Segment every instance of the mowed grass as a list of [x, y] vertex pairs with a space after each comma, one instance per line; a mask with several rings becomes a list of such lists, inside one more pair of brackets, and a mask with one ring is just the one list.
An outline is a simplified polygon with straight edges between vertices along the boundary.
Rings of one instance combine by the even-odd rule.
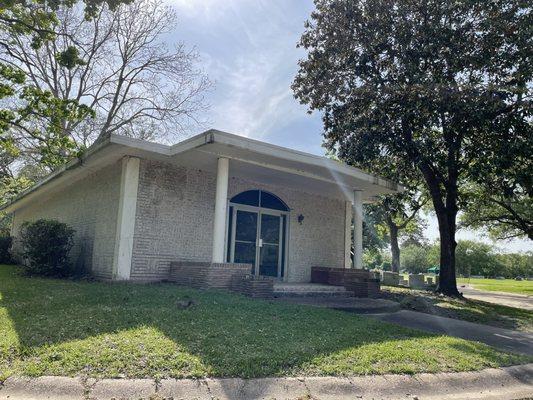
[[476, 289], [489, 291], [513, 293], [533, 296], [533, 281], [522, 280], [524, 281], [518, 281], [511, 279], [500, 280], [494, 279], [466, 278], [457, 279], [459, 284], [469, 284]]
[[[507, 354], [481, 344], [407, 329], [339, 311], [250, 299], [221, 291], [199, 291], [166, 284], [141, 285], [137, 284], [55, 280], [21, 277], [17, 267], [0, 265], [0, 380], [12, 375], [56, 375], [105, 377], [242, 377], [313, 375], [340, 375], [462, 371], [529, 362], [531, 358]], [[193, 301], [193, 306], [182, 308], [177, 303], [184, 300]]]
[[383, 296], [389, 299], [399, 302], [402, 308], [456, 319], [526, 332], [533, 333], [533, 311], [511, 307], [470, 299], [458, 299], [438, 295], [430, 291], [396, 287], [389, 287], [382, 287]]

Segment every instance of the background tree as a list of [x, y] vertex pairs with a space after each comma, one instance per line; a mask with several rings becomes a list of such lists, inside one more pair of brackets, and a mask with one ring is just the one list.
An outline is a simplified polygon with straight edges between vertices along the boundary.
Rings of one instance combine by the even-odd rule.
[[432, 265], [432, 259], [430, 256], [434, 246], [426, 245], [421, 246], [419, 245], [408, 244], [410, 245], [403, 246], [401, 252], [401, 268], [407, 272], [416, 274], [421, 273], [426, 273], [428, 268]]
[[[8, 30], [1, 37], [3, 41], [9, 44], [0, 56], [3, 63], [21, 67], [36, 88], [51, 92], [56, 97], [63, 100], [73, 100], [86, 105], [95, 112], [95, 118], [78, 121], [64, 121], [63, 134], [87, 146], [99, 136], [115, 133], [146, 139], [171, 139], [182, 133], [191, 121], [196, 121], [198, 112], [206, 110], [203, 95], [210, 82], [197, 66], [198, 54], [193, 50], [187, 50], [183, 43], [177, 43], [174, 49], [170, 50], [163, 40], [165, 34], [170, 32], [176, 27], [176, 15], [174, 9], [158, 0], [139, 0], [130, 4], [117, 6], [114, 11], [104, 4], [90, 21], [86, 19], [81, 4], [57, 9], [57, 22], [51, 25], [58, 34], [55, 40], [49, 40], [37, 49], [33, 49], [31, 39]], [[72, 56], [66, 66], [62, 57], [56, 56], [76, 47], [76, 60]]]
[[530, 3], [519, 0], [461, 0], [457, 1], [433, 0], [422, 2], [407, 0], [369, 0], [363, 1], [315, 0], [316, 8], [299, 43], [308, 53], [306, 59], [299, 62], [300, 69], [293, 84], [294, 95], [311, 110], [323, 111], [326, 146], [337, 151], [340, 158], [354, 164], [369, 163], [376, 158], [389, 157], [391, 165], [398, 165], [403, 169], [416, 168], [422, 175], [438, 220], [440, 239], [440, 280], [438, 291], [448, 295], [459, 295], [456, 284], [455, 259], [457, 216], [462, 196], [461, 185], [470, 175], [473, 167], [493, 141], [498, 141], [504, 148], [506, 142], [517, 141], [524, 145], [531, 145], [531, 89], [533, 38]]
[[[72, 117], [63, 115], [62, 118], [75, 118], [77, 114], [86, 112], [85, 107], [78, 110], [75, 103], [69, 99], [67, 105], [62, 104], [51, 96], [49, 92], [44, 92], [26, 82], [26, 75], [19, 64], [0, 62], [0, 99], [2, 103], [0, 110], [0, 145], [12, 154], [14, 144], [12, 138], [8, 133], [14, 127], [18, 127], [28, 120], [34, 119], [40, 113], [50, 119], [50, 115], [59, 114], [69, 111], [73, 113]], [[57, 21], [56, 13], [60, 7], [68, 8], [75, 4], [74, 0], [27, 0], [23, 1], [0, 1], [0, 33], [12, 32], [19, 38], [25, 38], [29, 40], [33, 49], [37, 49], [48, 41], [56, 39], [58, 34], [54, 28]], [[112, 10], [119, 4], [131, 0], [83, 0], [83, 8], [86, 19], [90, 19], [102, 5], [107, 4]], [[78, 63], [77, 49], [72, 46], [51, 55], [59, 60], [61, 65], [69, 69]], [[8, 52], [11, 44], [4, 36], [0, 42], [0, 49]], [[20, 108], [14, 107], [10, 100], [23, 100]], [[34, 113], [32, 109], [26, 106], [32, 103], [40, 109]]]
[[[2, 62], [14, 68], [20, 67], [34, 87], [41, 92], [48, 92], [61, 101], [83, 104], [95, 112], [94, 118], [61, 119], [61, 137], [69, 138], [82, 147], [86, 147], [98, 137], [116, 133], [146, 139], [165, 139], [177, 136], [191, 120], [196, 121], [196, 113], [205, 109], [203, 94], [210, 82], [196, 66], [197, 56], [195, 51], [186, 49], [183, 43], [177, 43], [175, 50], [169, 50], [162, 37], [175, 27], [176, 14], [172, 8], [157, 0], [140, 0], [131, 4], [118, 6], [113, 10], [104, 4], [90, 20], [86, 19], [84, 9], [79, 3], [71, 7], [62, 6], [56, 11], [57, 19], [50, 27], [57, 33], [56, 37], [43, 43], [40, 47], [34, 48], [32, 39], [13, 30], [6, 30], [1, 38], [6, 45], [0, 56]], [[30, 152], [36, 143], [36, 132], [49, 132], [48, 126], [40, 126], [44, 119], [35, 119], [31, 128], [33, 134], [28, 137], [28, 127], [15, 127], [15, 141]], [[71, 56], [65, 58], [56, 54]], [[76, 49], [74, 53], [68, 53], [72, 49]]]
[[[3, 183], [13, 188], [22, 171], [40, 173], [28, 177], [36, 178], [76, 156], [98, 138], [115, 133], [146, 139], [170, 140], [183, 133], [189, 125], [198, 122], [197, 113], [206, 109], [203, 95], [211, 83], [197, 66], [197, 53], [179, 42], [172, 50], [165, 43], [165, 35], [175, 28], [176, 16], [173, 9], [157, 0], [140, 0], [133, 3], [127, 2], [39, 2], [32, 3], [32, 8], [48, 16], [45, 26], [50, 35], [41, 39], [40, 32], [20, 31], [18, 24], [8, 24], [0, 34], [0, 64], [13, 75], [5, 102], [8, 115], [2, 134], [4, 157], [1, 163], [4, 168]], [[30, 168], [36, 164], [45, 168]]]
[[386, 230], [392, 256], [391, 261], [391, 270], [394, 272], [399, 272], [400, 266], [400, 240], [403, 239], [423, 237], [423, 229], [425, 226], [425, 222], [420, 216], [419, 210], [426, 204], [427, 199], [423, 194], [409, 191], [394, 195], [383, 196], [375, 203], [367, 207], [367, 212], [371, 212], [377, 222]]
[[[13, 129], [24, 129], [37, 119], [42, 118], [50, 129], [44, 137], [50, 137], [48, 146], [41, 139], [35, 151], [42, 151], [41, 157], [46, 161], [51, 154], [50, 149], [57, 150], [57, 145], [65, 145], [69, 150], [73, 147], [72, 142], [56, 137], [57, 132], [61, 130], [58, 121], [85, 118], [90, 113], [87, 107], [70, 100], [62, 101], [54, 97], [49, 91], [42, 91], [27, 82], [26, 75], [19, 65], [11, 65], [0, 61], [0, 194], [0, 204], [8, 200], [10, 196], [26, 188], [30, 183], [25, 177], [17, 176], [22, 167], [20, 161], [21, 151], [13, 134]], [[69, 7], [75, 4], [73, 0], [28, 0], [24, 1], [0, 1], [0, 32], [14, 32], [20, 37], [30, 38], [32, 48], [36, 49], [49, 40], [53, 40], [57, 35], [52, 26], [57, 21], [56, 12], [59, 7]], [[103, 3], [108, 4], [112, 9], [125, 0], [84, 0], [85, 17], [89, 20]], [[77, 51], [73, 46], [62, 53], [52, 55], [61, 59], [63, 64], [68, 67], [75, 63]], [[0, 39], [0, 47], [3, 51], [9, 48], [9, 42]], [[39, 133], [30, 129], [30, 133]], [[2, 225], [5, 220], [2, 216]]]

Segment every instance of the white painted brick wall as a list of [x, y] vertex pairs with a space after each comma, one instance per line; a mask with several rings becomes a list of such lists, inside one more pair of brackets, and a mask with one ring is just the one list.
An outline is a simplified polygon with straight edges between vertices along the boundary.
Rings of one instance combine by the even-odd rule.
[[[157, 280], [168, 276], [170, 262], [178, 260], [210, 261], [211, 253], [216, 175], [206, 172], [153, 161], [142, 160], [140, 174], [131, 278], [139, 280]], [[282, 187], [261, 184], [240, 179], [230, 178], [229, 187], [229, 198], [245, 190], [256, 189], [267, 190], [277, 195], [291, 207], [288, 278], [291, 282], [305, 282], [310, 280], [310, 266], [321, 265], [333, 267], [342, 267], [344, 262], [344, 228], [345, 206], [344, 202]], [[296, 221], [299, 213], [305, 216], [302, 226]]]
[[26, 221], [34, 221], [41, 218], [55, 219], [68, 224], [75, 229], [74, 246], [71, 252], [71, 261], [79, 268], [84, 268], [92, 272], [94, 276], [104, 279], [111, 279], [120, 183], [121, 170], [119, 163], [103, 169], [89, 176], [66, 187], [62, 190], [50, 196], [39, 198], [25, 207], [15, 211], [14, 216], [12, 234], [15, 238], [14, 251], [21, 251], [17, 240], [22, 223]]

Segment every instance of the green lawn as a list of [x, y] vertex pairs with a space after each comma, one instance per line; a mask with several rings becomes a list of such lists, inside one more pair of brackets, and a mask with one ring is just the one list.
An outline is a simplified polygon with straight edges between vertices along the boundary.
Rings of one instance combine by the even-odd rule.
[[[267, 376], [375, 374], [474, 370], [531, 361], [533, 359], [503, 353], [482, 344], [407, 329], [339, 311], [250, 299], [219, 291], [198, 291], [167, 284], [142, 285], [29, 278], [18, 276], [18, 267], [0, 266], [0, 380], [10, 375], [77, 375], [99, 377], [178, 377], [230, 376], [251, 377]], [[195, 303], [186, 309], [178, 307], [177, 302], [184, 299], [191, 300]]]
[[533, 332], [533, 312], [527, 310], [505, 306], [495, 304], [471, 299], [456, 299], [437, 295], [430, 291], [393, 287], [381, 287], [386, 298], [399, 302], [403, 308], [463, 320], [526, 332]]
[[464, 278], [463, 278], [458, 279], [458, 283], [463, 284], [469, 284], [477, 289], [491, 291], [514, 293], [533, 296], [533, 281], [529, 281], [525, 280], [521, 281], [517, 281], [512, 279], [499, 280], [495, 279]]

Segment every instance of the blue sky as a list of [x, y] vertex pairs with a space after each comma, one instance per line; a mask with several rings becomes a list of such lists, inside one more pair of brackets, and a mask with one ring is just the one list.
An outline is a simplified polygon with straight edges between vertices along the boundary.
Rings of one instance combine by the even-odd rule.
[[[294, 99], [290, 86], [297, 70], [297, 60], [305, 56], [304, 51], [295, 47], [303, 29], [303, 25], [313, 9], [312, 0], [166, 0], [176, 8], [178, 16], [178, 26], [169, 41], [182, 41], [188, 46], [195, 46], [201, 56], [203, 68], [214, 83], [214, 88], [208, 96], [208, 101], [211, 105], [205, 128], [215, 128], [319, 155], [324, 155], [321, 136], [322, 128], [320, 116], [307, 114], [306, 107], [301, 105]], [[503, 251], [518, 251], [533, 250], [533, 241], [516, 240], [509, 243], [497, 243]], [[436, 218], [430, 217], [426, 236], [432, 240], [438, 237]], [[459, 238], [488, 241], [483, 234], [465, 231], [457, 233]]]

